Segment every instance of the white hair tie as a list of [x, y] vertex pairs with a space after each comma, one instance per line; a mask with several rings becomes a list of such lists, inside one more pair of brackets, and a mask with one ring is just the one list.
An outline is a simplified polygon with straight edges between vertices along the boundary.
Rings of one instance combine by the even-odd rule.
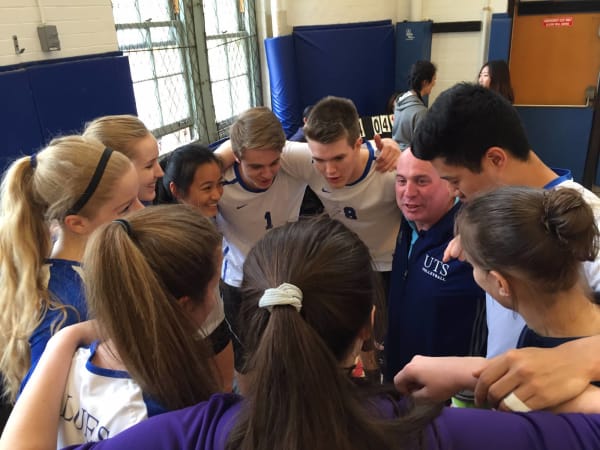
[[258, 306], [262, 308], [267, 308], [271, 312], [273, 306], [288, 305], [295, 307], [298, 312], [301, 310], [303, 297], [302, 292], [299, 288], [292, 284], [288, 283], [284, 283], [276, 288], [270, 288], [265, 290], [261, 298], [260, 298]]

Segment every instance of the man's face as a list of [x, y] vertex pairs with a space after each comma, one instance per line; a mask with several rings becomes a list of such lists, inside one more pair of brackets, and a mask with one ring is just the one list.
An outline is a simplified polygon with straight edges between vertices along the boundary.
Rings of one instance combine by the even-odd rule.
[[441, 179], [432, 165], [429, 161], [420, 160], [413, 156], [409, 148], [399, 156], [396, 168], [397, 172], [396, 179], [396, 199], [399, 207], [406, 218], [416, 224], [418, 230], [427, 230], [441, 219], [446, 212], [451, 208], [454, 202], [454, 198], [451, 194], [449, 186], [445, 180]]
[[346, 137], [343, 137], [335, 141], [327, 144], [308, 139], [308, 144], [312, 154], [315, 167], [333, 189], [341, 188], [357, 180], [362, 173], [362, 166], [360, 158], [360, 149], [362, 141], [359, 137], [354, 146], [350, 145]]
[[269, 188], [272, 184], [280, 168], [280, 164], [281, 150], [271, 149], [247, 149], [244, 152], [240, 161], [240, 169], [243, 180], [248, 186], [254, 189], [264, 190]]
[[466, 167], [446, 164], [442, 158], [435, 158], [432, 162], [433, 166], [441, 178], [448, 181], [451, 189], [462, 201], [467, 201], [474, 196], [494, 189], [498, 187], [483, 164], [481, 173], [473, 172]]

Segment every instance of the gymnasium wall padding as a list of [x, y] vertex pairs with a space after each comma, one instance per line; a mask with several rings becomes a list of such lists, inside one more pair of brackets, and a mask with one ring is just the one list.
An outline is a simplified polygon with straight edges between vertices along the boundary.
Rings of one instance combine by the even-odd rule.
[[489, 44], [488, 53], [488, 60], [499, 60], [509, 61], [510, 49], [510, 44], [512, 28], [512, 19], [506, 12], [501, 14], [493, 14], [491, 23]]
[[57, 134], [75, 133], [81, 130], [85, 123], [97, 117], [110, 114], [137, 114], [128, 60], [126, 56], [104, 58], [94, 58], [48, 65], [33, 66], [28, 71], [30, 81], [40, 120], [43, 135], [47, 141]]
[[589, 141], [593, 115], [593, 110], [589, 108], [541, 107], [516, 106], [524, 124], [528, 139], [531, 147], [542, 160], [551, 167], [571, 169], [575, 181], [582, 182], [584, 167]]
[[10, 161], [16, 157], [28, 154], [40, 147], [43, 140], [41, 129], [35, 106], [31, 89], [25, 69], [0, 72], [0, 97], [4, 106], [0, 109], [0, 133], [2, 140], [0, 147], [0, 170], [4, 170]]
[[0, 114], [0, 132], [3, 137], [3, 144], [0, 150], [0, 169], [4, 168], [7, 162], [19, 156], [37, 151], [44, 146], [55, 136], [80, 132], [87, 121], [100, 116], [112, 114], [137, 114], [128, 58], [119, 53], [106, 55], [97, 55], [53, 61], [44, 61], [25, 64], [20, 68], [0, 68], [0, 97], [5, 102]]
[[394, 91], [394, 28], [390, 20], [365, 23], [307, 27], [295, 27], [293, 33], [301, 109], [307, 105], [313, 104], [325, 96], [332, 95], [350, 98], [354, 101], [360, 116], [369, 116], [382, 114], [385, 110], [388, 99]]
[[294, 40], [292, 35], [278, 37], [265, 39], [265, 47], [266, 57], [269, 74], [271, 97], [271, 109], [281, 122], [287, 137], [292, 135], [302, 124], [302, 111], [304, 107], [301, 102], [297, 74], [297, 67], [294, 46]]
[[411, 66], [418, 60], [431, 60], [432, 28], [432, 21], [412, 22], [405, 21], [396, 25], [395, 76], [395, 91], [402, 92], [408, 90], [408, 77], [410, 73]]

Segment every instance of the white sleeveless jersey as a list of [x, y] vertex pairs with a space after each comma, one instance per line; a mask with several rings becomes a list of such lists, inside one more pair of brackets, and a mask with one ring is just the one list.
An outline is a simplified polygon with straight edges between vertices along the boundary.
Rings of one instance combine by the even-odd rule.
[[265, 190], [258, 190], [245, 185], [239, 173], [239, 165], [235, 164], [224, 173], [225, 184], [223, 195], [219, 201], [218, 206], [219, 212], [216, 218], [217, 227], [223, 235], [223, 255], [222, 278], [227, 284], [238, 287], [242, 284], [243, 264], [249, 251], [256, 242], [261, 239], [269, 229], [281, 226], [290, 221], [297, 221], [307, 182], [291, 175], [282, 168], [278, 172], [271, 186]]
[[[353, 183], [337, 189], [332, 189], [325, 179], [312, 165], [312, 156], [307, 144], [286, 145], [282, 155], [282, 167], [292, 174], [308, 181], [309, 185], [322, 202], [328, 215], [332, 218], [340, 221], [357, 234], [369, 249], [377, 272], [391, 271], [392, 259], [401, 220], [401, 213], [397, 205], [395, 195], [395, 172], [380, 173], [375, 171], [375, 155], [373, 147], [367, 142], [369, 157], [363, 173], [359, 179]], [[303, 164], [299, 165], [299, 155], [304, 155]]]
[[98, 343], [94, 342], [91, 347], [79, 348], [73, 357], [60, 413], [57, 448], [106, 439], [152, 416], [167, 411], [154, 402], [145, 397], [139, 385], [131, 379], [127, 372], [97, 367], [91, 363]]

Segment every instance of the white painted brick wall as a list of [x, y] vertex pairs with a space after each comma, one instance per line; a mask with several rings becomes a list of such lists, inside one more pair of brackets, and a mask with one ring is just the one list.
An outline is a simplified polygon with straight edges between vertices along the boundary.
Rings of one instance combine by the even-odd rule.
[[[0, 0], [0, 66], [10, 65], [33, 61], [70, 57], [116, 51], [118, 47], [110, 0], [39, 0], [46, 24], [56, 25], [61, 45], [61, 51], [42, 52], [36, 28], [41, 24], [41, 15], [36, 0]], [[26, 49], [22, 55], [15, 55], [12, 36], [17, 35], [20, 47]]]
[[[437, 84], [430, 96], [430, 105], [438, 94], [458, 82], [463, 81], [475, 82], [482, 63], [486, 58], [482, 51], [482, 32], [466, 32], [461, 33], [433, 33], [431, 59], [437, 65]], [[435, 22], [474, 21], [481, 21], [483, 17], [483, 8], [489, 3], [484, 0], [423, 0], [423, 19], [431, 19]], [[490, 7], [493, 13], [502, 13], [507, 11], [507, 0], [490, 0]]]

